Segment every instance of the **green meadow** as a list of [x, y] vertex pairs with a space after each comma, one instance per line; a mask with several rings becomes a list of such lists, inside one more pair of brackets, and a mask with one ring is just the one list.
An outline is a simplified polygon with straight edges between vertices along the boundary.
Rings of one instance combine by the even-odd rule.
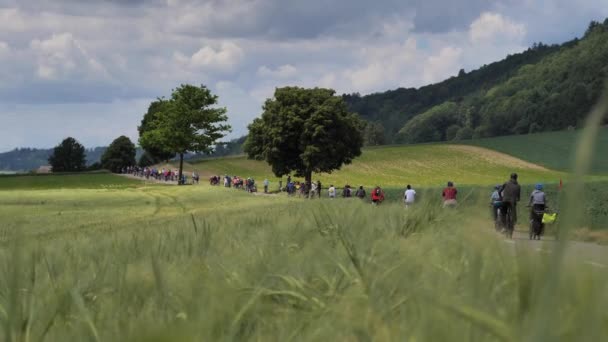
[[[500, 137], [467, 141], [463, 141], [460, 143], [474, 145], [509, 154], [518, 158], [556, 170], [566, 171], [570, 170], [573, 164], [572, 156], [574, 155], [576, 143], [578, 142], [583, 132], [582, 130], [573, 130], [571, 131], [564, 131], [541, 133], [525, 135]], [[606, 157], [608, 149], [608, 126], [601, 129], [596, 141], [596, 149], [595, 156], [592, 163], [591, 172], [595, 174], [608, 174], [608, 157]]]
[[[443, 186], [449, 179], [459, 185], [491, 185], [505, 181], [513, 171], [519, 173], [523, 183], [532, 184], [539, 182], [558, 183], [560, 178], [566, 177], [565, 173], [548, 169], [510, 156], [487, 149], [460, 145], [437, 144], [433, 145], [393, 146], [364, 149], [363, 154], [351, 164], [343, 166], [342, 169], [331, 174], [314, 174], [313, 179], [320, 179], [327, 187], [330, 183], [340, 187], [349, 184], [353, 186], [363, 185], [369, 187], [378, 185], [389, 188], [397, 187], [401, 188], [408, 184], [418, 187], [434, 187]], [[187, 165], [186, 170], [195, 170], [204, 175], [237, 175], [243, 177], [252, 177], [259, 181], [267, 178], [276, 183], [277, 179], [273, 175], [270, 168], [265, 162], [249, 160], [242, 156], [238, 157], [205, 160]]]
[[58, 174], [18, 175], [0, 175], [0, 190], [12, 190], [35, 189], [39, 190], [50, 189], [93, 189], [133, 187], [141, 185], [139, 181], [116, 176], [107, 172], [98, 172], [94, 173], [68, 174]]

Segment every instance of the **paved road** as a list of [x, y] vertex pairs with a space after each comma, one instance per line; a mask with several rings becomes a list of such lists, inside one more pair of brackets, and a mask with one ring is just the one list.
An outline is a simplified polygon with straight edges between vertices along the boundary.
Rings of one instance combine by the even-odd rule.
[[[604, 246], [593, 243], [578, 242], [574, 241], [568, 241], [565, 257], [566, 262], [580, 262], [608, 272], [608, 246]], [[516, 246], [524, 246], [538, 253], [545, 254], [553, 254], [560, 243], [552, 237], [543, 236], [542, 240], [529, 240], [528, 232], [516, 231], [512, 240], [507, 239], [503, 239], [505, 243], [512, 244]]]

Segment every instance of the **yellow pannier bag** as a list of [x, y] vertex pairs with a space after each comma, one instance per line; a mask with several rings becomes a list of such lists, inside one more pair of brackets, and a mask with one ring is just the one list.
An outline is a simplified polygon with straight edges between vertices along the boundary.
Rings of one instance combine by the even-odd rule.
[[556, 213], [550, 214], [546, 213], [543, 215], [542, 222], [542, 223], [547, 224], [551, 224], [555, 222], [557, 217], [557, 215]]

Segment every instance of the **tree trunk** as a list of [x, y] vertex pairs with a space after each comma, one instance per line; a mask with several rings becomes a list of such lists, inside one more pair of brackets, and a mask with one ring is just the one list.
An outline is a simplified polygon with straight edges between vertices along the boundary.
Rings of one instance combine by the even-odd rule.
[[178, 181], [178, 185], [183, 185], [182, 182], [183, 166], [183, 162], [184, 154], [182, 153], [180, 153], [180, 162], [179, 166]]
[[311, 192], [310, 192], [312, 181], [312, 171], [306, 171], [305, 178], [305, 183], [306, 189], [308, 192], [308, 198], [311, 198]]

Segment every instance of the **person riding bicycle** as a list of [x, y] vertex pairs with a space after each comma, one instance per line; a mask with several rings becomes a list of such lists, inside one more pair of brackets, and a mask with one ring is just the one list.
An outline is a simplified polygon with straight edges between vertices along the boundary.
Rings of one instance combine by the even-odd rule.
[[516, 173], [512, 173], [509, 181], [503, 184], [499, 192], [502, 196], [503, 206], [504, 212], [508, 214], [509, 208], [511, 212], [511, 223], [512, 227], [507, 227], [512, 229], [517, 222], [517, 204], [521, 198], [521, 188], [518, 182], [518, 176]]
[[494, 221], [496, 221], [498, 217], [498, 211], [502, 206], [502, 198], [500, 193], [501, 185], [496, 185], [494, 189], [494, 191], [491, 195], [490, 200], [491, 198], [491, 204]]
[[454, 186], [453, 182], [449, 181], [447, 183], [447, 187], [443, 190], [442, 195], [443, 201], [443, 206], [444, 208], [449, 207], [451, 208], [456, 206], [457, 204], [457, 200], [456, 200], [458, 192], [456, 188]]
[[366, 197], [366, 193], [363, 187], [364, 186], [360, 186], [355, 195], [357, 198], [364, 199]]
[[529, 200], [528, 207], [531, 207], [530, 214], [530, 220], [533, 221], [535, 220], [540, 222], [542, 225], [542, 216], [546, 208], [546, 195], [543, 191], [543, 184], [535, 184], [535, 189], [532, 193]]
[[380, 204], [384, 199], [384, 193], [382, 189], [378, 186], [372, 191], [371, 197], [373, 205], [374, 204]]

